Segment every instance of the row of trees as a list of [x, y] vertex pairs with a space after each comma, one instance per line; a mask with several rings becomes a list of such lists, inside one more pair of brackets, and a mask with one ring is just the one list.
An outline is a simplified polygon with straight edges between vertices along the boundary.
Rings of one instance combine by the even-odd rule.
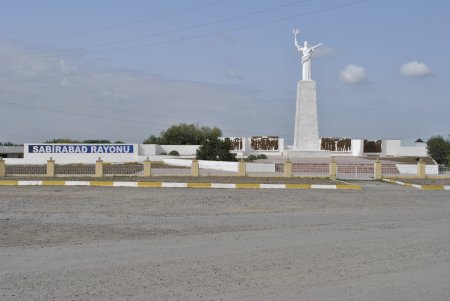
[[159, 136], [152, 135], [147, 139], [142, 142], [145, 144], [174, 145], [200, 145], [206, 142], [206, 140], [218, 138], [222, 136], [222, 132], [218, 127], [211, 128], [207, 126], [198, 127], [198, 125], [181, 123], [181, 124], [172, 126], [165, 130], [161, 131]]
[[19, 146], [19, 144], [17, 144], [10, 142], [0, 142], [0, 146]]
[[112, 144], [110, 143], [119, 144], [123, 144], [125, 143], [121, 141], [117, 141], [111, 142], [110, 140], [102, 139], [81, 140], [75, 140], [68, 138], [60, 138], [58, 139], [54, 139], [45, 141], [44, 143], [56, 143], [79, 144]]

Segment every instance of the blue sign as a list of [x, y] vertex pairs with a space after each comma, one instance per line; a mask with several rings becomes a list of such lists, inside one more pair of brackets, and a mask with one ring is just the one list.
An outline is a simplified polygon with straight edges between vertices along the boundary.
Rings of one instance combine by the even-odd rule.
[[133, 153], [134, 149], [133, 145], [125, 144], [101, 144], [95, 145], [73, 144], [39, 144], [35, 145], [28, 145], [28, 153], [65, 153], [72, 154], [79, 153], [83, 154], [84, 153], [89, 154], [94, 153], [98, 154], [99, 153], [115, 154], [126, 153]]

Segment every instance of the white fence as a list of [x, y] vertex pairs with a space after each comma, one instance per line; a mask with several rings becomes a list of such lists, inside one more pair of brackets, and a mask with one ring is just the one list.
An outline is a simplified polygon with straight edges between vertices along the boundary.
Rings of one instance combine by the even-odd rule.
[[[396, 166], [400, 174], [405, 175], [412, 175], [417, 174], [417, 165], [411, 164], [396, 164]], [[425, 168], [425, 174], [430, 175], [438, 175], [439, 173], [439, 169], [437, 165], [426, 165]]]

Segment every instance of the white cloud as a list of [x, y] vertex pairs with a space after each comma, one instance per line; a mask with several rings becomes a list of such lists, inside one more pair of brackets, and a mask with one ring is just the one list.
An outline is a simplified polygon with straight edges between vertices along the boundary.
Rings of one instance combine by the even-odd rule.
[[101, 93], [101, 94], [103, 97], [114, 100], [125, 101], [129, 101], [130, 99], [127, 95], [120, 93], [113, 92], [108, 90], [106, 90]]
[[64, 87], [66, 87], [71, 85], [71, 83], [66, 77], [62, 77], [64, 78], [60, 81], [60, 85]]
[[72, 73], [77, 71], [77, 69], [76, 67], [71, 65], [72, 64], [68, 64], [65, 60], [61, 59], [60, 61], [59, 59], [59, 68], [61, 72], [61, 73], [66, 74]]
[[417, 77], [430, 75], [431, 72], [427, 65], [423, 63], [415, 61], [407, 63], [406, 63], [402, 65], [401, 66], [399, 71], [401, 75], [408, 77]]
[[343, 82], [349, 84], [359, 84], [367, 82], [365, 69], [362, 67], [350, 64], [349, 64], [340, 72], [339, 79]]
[[236, 69], [232, 68], [229, 68], [226, 72], [227, 77], [231, 78], [232, 79], [241, 79], [241, 77], [239, 73], [238, 73]]

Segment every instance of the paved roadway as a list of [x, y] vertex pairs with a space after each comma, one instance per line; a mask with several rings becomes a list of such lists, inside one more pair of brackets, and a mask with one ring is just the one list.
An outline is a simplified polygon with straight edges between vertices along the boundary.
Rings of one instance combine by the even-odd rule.
[[450, 300], [450, 193], [446, 191], [424, 191], [376, 182], [363, 182], [363, 191], [309, 190], [212, 190], [104, 188], [98, 187], [0, 187], [0, 300]]

